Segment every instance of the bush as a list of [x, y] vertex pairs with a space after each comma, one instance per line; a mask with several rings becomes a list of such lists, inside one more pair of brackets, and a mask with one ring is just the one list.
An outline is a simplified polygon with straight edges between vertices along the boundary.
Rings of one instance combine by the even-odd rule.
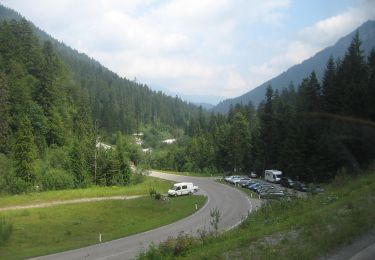
[[11, 175], [7, 176], [7, 183], [8, 191], [12, 194], [19, 194], [28, 192], [31, 188], [31, 184], [26, 182], [22, 179], [18, 177], [17, 177], [13, 174], [9, 174]]
[[44, 190], [54, 190], [69, 189], [74, 188], [74, 179], [72, 175], [65, 171], [61, 169], [47, 169], [43, 175], [41, 181]]
[[0, 223], [0, 246], [4, 244], [9, 238], [13, 230], [13, 226], [12, 223], [6, 221], [5, 218], [1, 218]]
[[171, 255], [176, 257], [179, 256], [184, 256], [186, 252], [193, 243], [194, 243], [195, 239], [191, 235], [185, 234], [181, 231], [176, 238], [174, 237], [170, 237], [166, 240], [160, 243], [159, 248], [159, 249], [163, 255]]
[[11, 181], [13, 177], [13, 162], [5, 155], [1, 153], [0, 154], [0, 195], [4, 193], [8, 193], [10, 192], [9, 181]]
[[63, 147], [56, 147], [48, 150], [47, 157], [47, 163], [51, 166], [49, 167], [54, 168], [69, 169], [70, 164], [70, 160], [68, 151]]

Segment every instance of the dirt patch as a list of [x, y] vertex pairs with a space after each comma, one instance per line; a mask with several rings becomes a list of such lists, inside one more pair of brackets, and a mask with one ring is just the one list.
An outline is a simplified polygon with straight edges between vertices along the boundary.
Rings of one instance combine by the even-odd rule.
[[85, 198], [69, 200], [58, 201], [54, 201], [42, 203], [40, 203], [28, 205], [12, 206], [0, 208], [0, 212], [2, 211], [17, 210], [24, 209], [41, 208], [50, 207], [58, 205], [73, 204], [89, 202], [94, 202], [108, 200], [123, 200], [134, 199], [139, 198], [145, 196], [143, 195], [136, 195], [132, 196], [119, 196], [103, 197]]

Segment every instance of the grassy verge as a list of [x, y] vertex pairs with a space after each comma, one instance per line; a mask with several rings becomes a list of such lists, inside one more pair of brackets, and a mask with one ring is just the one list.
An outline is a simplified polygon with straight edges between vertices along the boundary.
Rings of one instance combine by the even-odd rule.
[[189, 246], [179, 251], [178, 255], [161, 247], [151, 249], [149, 254], [143, 255], [142, 259], [153, 258], [161, 255], [163, 259], [177, 258], [198, 259], [300, 259], [303, 255], [303, 259], [316, 259], [326, 254], [332, 250], [347, 243], [371, 229], [375, 228], [375, 173], [356, 177], [340, 176], [332, 184], [325, 186], [326, 192], [322, 194], [291, 200], [274, 201], [266, 203], [261, 209], [251, 215], [236, 229], [217, 236], [212, 236], [202, 239], [189, 240]]
[[148, 194], [151, 188], [153, 188], [159, 192], [163, 193], [167, 191], [171, 186], [172, 182], [151, 177], [145, 176], [144, 182], [137, 184], [127, 186], [123, 187], [116, 186], [108, 187], [93, 187], [82, 189], [65, 190], [57, 191], [49, 191], [45, 192], [24, 194], [20, 195], [6, 196], [0, 197], [0, 207], [3, 207], [19, 205], [27, 205], [31, 204], [61, 200], [77, 199], [82, 198], [101, 197], [121, 195], [135, 195]]
[[48, 208], [34, 209], [4, 212], [0, 214], [0, 218], [4, 218], [11, 221], [13, 225], [13, 231], [9, 240], [0, 246], [0, 259], [22, 259], [34, 256], [42, 255], [80, 247], [97, 243], [100, 232], [102, 235], [102, 242], [107, 241], [152, 229], [171, 223], [195, 212], [195, 203], [200, 207], [205, 204], [206, 198], [202, 196], [185, 196], [177, 198], [172, 198], [167, 201], [154, 200], [148, 197], [133, 200], [111, 201], [105, 201], [72, 205], [65, 205]]

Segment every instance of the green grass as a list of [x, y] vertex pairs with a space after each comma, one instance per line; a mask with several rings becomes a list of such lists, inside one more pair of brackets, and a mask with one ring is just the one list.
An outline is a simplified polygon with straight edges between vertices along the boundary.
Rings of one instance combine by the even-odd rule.
[[0, 259], [22, 259], [34, 256], [42, 255], [80, 247], [92, 244], [98, 243], [99, 232], [102, 234], [102, 242], [107, 241], [156, 228], [173, 222], [195, 212], [195, 203], [200, 207], [206, 202], [206, 197], [200, 196], [182, 196], [184, 197], [172, 198], [167, 201], [154, 200], [148, 197], [130, 200], [112, 201], [106, 201], [68, 205], [64, 205], [46, 208], [2, 212], [0, 216], [13, 223], [13, 232], [8, 240], [4, 245], [0, 246]]
[[0, 208], [3, 207], [18, 205], [26, 205], [38, 203], [54, 201], [59, 200], [66, 200], [83, 198], [100, 197], [112, 196], [121, 195], [135, 195], [148, 194], [151, 188], [153, 188], [159, 192], [164, 193], [168, 190], [172, 184], [172, 182], [151, 177], [146, 176], [145, 181], [139, 184], [131, 185], [123, 187], [116, 186], [108, 187], [98, 187], [94, 186], [89, 188], [68, 190], [52, 191], [33, 193], [18, 195], [6, 196], [0, 197]]
[[182, 258], [191, 259], [302, 259], [316, 259], [327, 254], [335, 248], [342, 246], [375, 227], [375, 172], [359, 176], [341, 176], [331, 183], [324, 187], [326, 192], [318, 195], [290, 200], [270, 201], [248, 217], [238, 228], [216, 236], [212, 236], [205, 239], [197, 239], [178, 256], [163, 252], [163, 248], [150, 251], [148, 258], [162, 255], [162, 259]]

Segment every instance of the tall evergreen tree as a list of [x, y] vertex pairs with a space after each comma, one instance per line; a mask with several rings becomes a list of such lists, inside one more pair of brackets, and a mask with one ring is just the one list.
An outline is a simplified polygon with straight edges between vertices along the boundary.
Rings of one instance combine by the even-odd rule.
[[9, 86], [5, 76], [3, 73], [0, 73], [0, 153], [9, 153], [10, 149], [10, 144], [9, 142], [11, 134], [11, 130], [10, 126], [11, 122], [11, 118], [10, 111], [11, 107], [9, 91]]
[[337, 94], [339, 91], [338, 87], [336, 83], [336, 65], [334, 61], [332, 56], [331, 55], [327, 63], [323, 78], [322, 90], [323, 100], [323, 108], [324, 112], [331, 113], [336, 113], [340, 111], [339, 103], [338, 99]]
[[250, 133], [249, 124], [245, 116], [242, 113], [238, 112], [234, 115], [229, 134], [229, 157], [228, 159], [231, 163], [234, 170], [242, 172], [245, 170], [247, 164], [244, 158], [252, 158], [249, 155], [251, 151]]
[[366, 64], [364, 58], [363, 51], [361, 47], [361, 43], [358, 32], [357, 32], [352, 41], [343, 59], [341, 66], [338, 67], [338, 83], [342, 84], [342, 88], [341, 99], [342, 103], [341, 105], [343, 109], [342, 114], [349, 115], [361, 118], [365, 118], [368, 110], [367, 97], [368, 94], [367, 83], [368, 76]]
[[34, 183], [36, 177], [33, 165], [33, 163], [36, 157], [36, 153], [34, 141], [34, 137], [32, 132], [32, 128], [30, 120], [25, 115], [20, 118], [19, 126], [14, 139], [15, 145], [14, 143], [13, 149], [15, 164], [16, 175], [27, 183], [32, 184]]
[[73, 145], [70, 152], [70, 165], [71, 171], [74, 177], [75, 185], [77, 187], [84, 187], [87, 185], [88, 181], [87, 171], [86, 166], [85, 156], [84, 156], [82, 147], [79, 141], [78, 140], [74, 140]]
[[369, 77], [368, 86], [368, 99], [367, 103], [369, 104], [369, 117], [374, 123], [375, 121], [375, 50], [373, 49], [368, 58]]
[[258, 113], [260, 118], [261, 130], [260, 137], [262, 145], [262, 152], [261, 152], [263, 159], [263, 171], [266, 166], [271, 168], [276, 166], [276, 145], [277, 147], [276, 141], [274, 137], [276, 136], [275, 122], [274, 97], [274, 93], [272, 87], [268, 86], [266, 93], [265, 102], [260, 105]]

